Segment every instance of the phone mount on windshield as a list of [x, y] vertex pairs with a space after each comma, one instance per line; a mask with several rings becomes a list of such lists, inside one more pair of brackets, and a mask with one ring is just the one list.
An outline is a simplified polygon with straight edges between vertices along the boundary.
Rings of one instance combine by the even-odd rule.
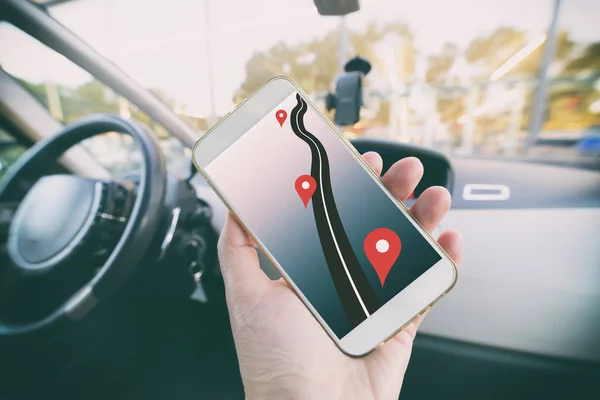
[[361, 57], [357, 56], [347, 61], [344, 67], [345, 73], [337, 78], [336, 83], [335, 94], [328, 93], [326, 97], [326, 107], [328, 111], [335, 109], [334, 121], [336, 125], [341, 126], [353, 125], [360, 120], [360, 109], [363, 104], [362, 79], [371, 71], [371, 65], [369, 61]]
[[359, 0], [314, 0], [314, 3], [317, 9], [319, 14], [325, 16], [342, 16], [358, 11], [360, 8], [359, 4]]

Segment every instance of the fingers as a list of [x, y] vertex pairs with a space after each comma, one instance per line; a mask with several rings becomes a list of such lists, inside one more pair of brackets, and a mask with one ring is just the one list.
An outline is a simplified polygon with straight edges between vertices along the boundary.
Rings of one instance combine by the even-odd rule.
[[451, 202], [451, 198], [449, 192], [444, 187], [434, 186], [427, 189], [420, 195], [415, 203], [411, 208], [411, 212], [419, 221], [423, 227], [430, 232], [434, 230], [440, 223], [450, 208]]
[[381, 175], [382, 170], [383, 166], [383, 161], [381, 157], [378, 153], [374, 152], [367, 152], [362, 155], [364, 159], [375, 171], [378, 175]]
[[[411, 208], [411, 212], [424, 228], [431, 232], [438, 226], [450, 208], [451, 204], [451, 197], [447, 189], [437, 186], [427, 188], [421, 195]], [[383, 180], [399, 199], [404, 199], [412, 193], [423, 175], [423, 167], [420, 161], [413, 157], [409, 157], [396, 162], [385, 175]], [[439, 239], [439, 243], [454, 260], [458, 264], [460, 261], [462, 253], [462, 238], [459, 233], [452, 231], [447, 231], [442, 234]], [[365, 158], [370, 153], [365, 153]]]
[[395, 163], [386, 173], [383, 178], [384, 183], [388, 186], [395, 196], [404, 201], [413, 191], [423, 176], [423, 165], [416, 157], [407, 157]]
[[[438, 226], [449, 210], [451, 205], [451, 197], [448, 191], [442, 187], [430, 187], [423, 192], [411, 208], [411, 212], [424, 228], [431, 232]], [[423, 175], [423, 166], [418, 159], [412, 157], [403, 159], [394, 164], [382, 179], [399, 199], [404, 200], [413, 192]], [[461, 261], [463, 243], [461, 235], [453, 230], [442, 233], [438, 241], [441, 246], [457, 264]], [[404, 347], [409, 347], [427, 313], [423, 313], [403, 330], [394, 337], [394, 342], [400, 343]]]
[[[452, 230], [447, 230], [441, 234], [438, 240], [439, 244], [454, 261], [458, 267], [462, 259], [463, 247], [463, 240], [462, 236], [459, 232]], [[415, 319], [411, 325], [414, 325], [414, 334], [411, 330], [411, 337], [414, 339], [416, 332], [427, 315], [429, 311], [426, 311]]]
[[455, 262], [458, 266], [462, 260], [463, 248], [463, 240], [462, 236], [459, 232], [452, 230], [448, 230], [443, 232], [438, 239], [438, 243]]
[[218, 248], [219, 262], [228, 296], [245, 301], [251, 300], [252, 296], [260, 295], [265, 287], [269, 279], [260, 268], [258, 257], [252, 240], [232, 214], [228, 212], [223, 230], [219, 239]]

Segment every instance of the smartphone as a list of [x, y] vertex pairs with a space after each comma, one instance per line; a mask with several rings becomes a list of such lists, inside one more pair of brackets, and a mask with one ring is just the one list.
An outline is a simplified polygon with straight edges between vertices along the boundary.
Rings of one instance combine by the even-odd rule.
[[451, 259], [384, 184], [380, 178], [330, 121], [312, 103], [300, 87], [288, 78], [280, 77], [269, 81], [224, 118], [198, 141], [193, 150], [194, 163], [200, 172], [251, 236], [259, 247], [342, 351], [351, 356], [366, 355], [428, 309], [454, 286], [457, 278], [456, 266]]

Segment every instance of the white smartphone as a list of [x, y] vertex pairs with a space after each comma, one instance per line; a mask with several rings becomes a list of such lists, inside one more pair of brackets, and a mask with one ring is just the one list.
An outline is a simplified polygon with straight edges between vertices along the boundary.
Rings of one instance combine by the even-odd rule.
[[193, 157], [196, 167], [252, 237], [256, 243], [343, 352], [352, 356], [366, 355], [428, 309], [454, 286], [457, 278], [456, 267], [451, 259], [413, 217], [330, 121], [313, 105], [306, 94], [292, 80], [283, 77], [270, 80], [202, 137], [194, 146]]

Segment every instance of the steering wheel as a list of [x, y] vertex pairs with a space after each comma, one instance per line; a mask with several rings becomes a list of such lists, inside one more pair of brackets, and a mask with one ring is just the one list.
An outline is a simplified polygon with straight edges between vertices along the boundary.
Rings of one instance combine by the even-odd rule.
[[[85, 118], [66, 127], [62, 132], [33, 146], [9, 169], [0, 181], [0, 201], [5, 200], [20, 178], [27, 174], [38, 173], [71, 147], [84, 140], [101, 133], [116, 132], [131, 135], [143, 158], [138, 186], [128, 182], [108, 181], [69, 175], [51, 175], [40, 178], [27, 193], [18, 207], [10, 224], [8, 240], [8, 255], [20, 279], [35, 286], [37, 295], [46, 293], [36, 289], [60, 286], [61, 281], [75, 276], [86, 278], [58, 301], [59, 306], [31, 319], [0, 317], [0, 338], [58, 329], [85, 315], [100, 302], [112, 297], [132, 275], [158, 230], [166, 189], [166, 169], [164, 159], [157, 143], [141, 124], [115, 116], [99, 115]], [[90, 271], [91, 264], [100, 266]]]

